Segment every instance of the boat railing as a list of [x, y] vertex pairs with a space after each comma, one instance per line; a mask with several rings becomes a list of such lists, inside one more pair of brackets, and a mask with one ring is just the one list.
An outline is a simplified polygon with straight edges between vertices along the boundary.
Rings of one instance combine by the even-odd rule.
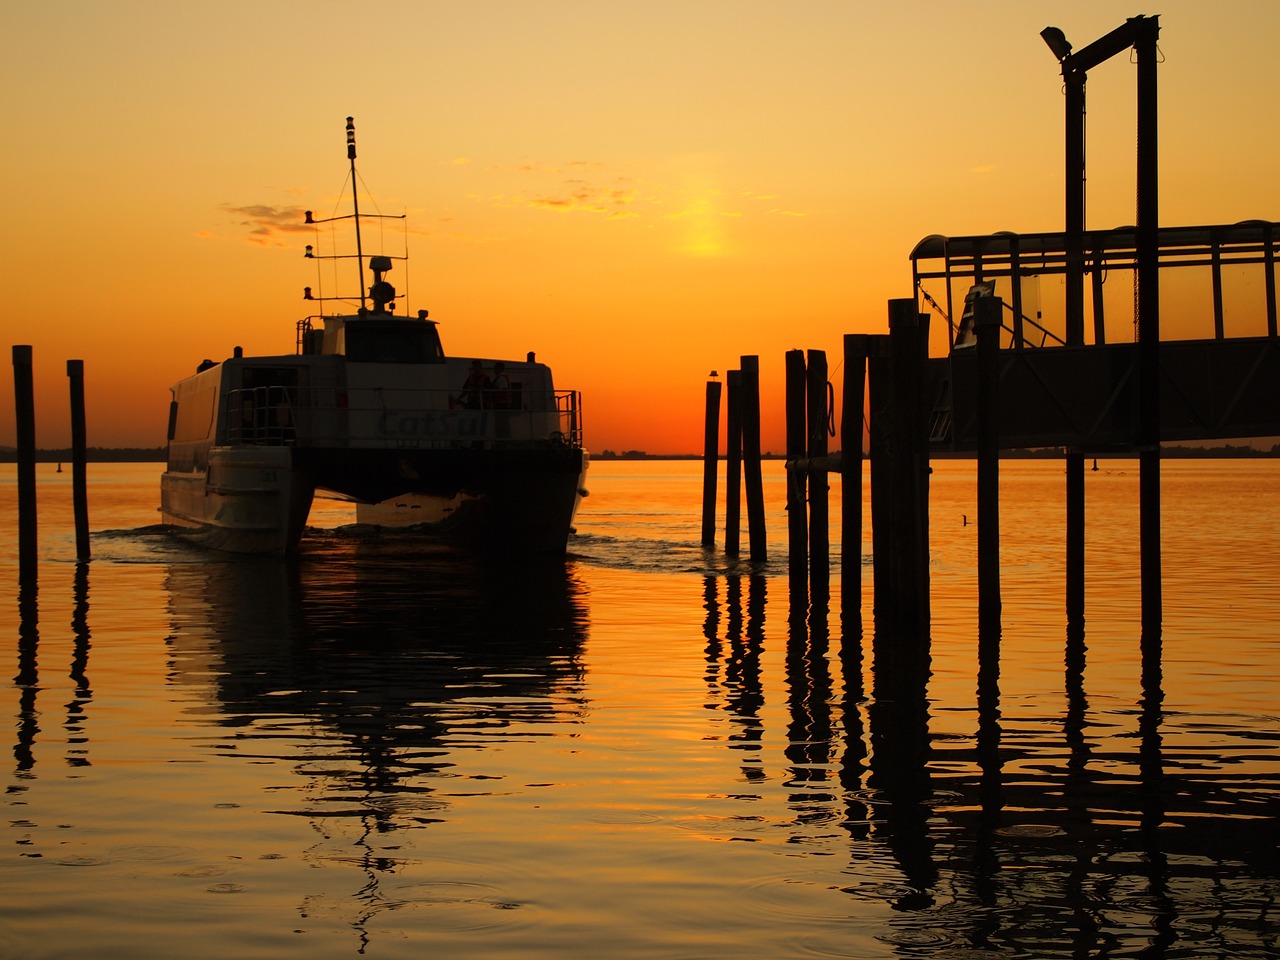
[[581, 396], [577, 391], [545, 391], [525, 389], [510, 393], [505, 403], [500, 396], [485, 396], [473, 407], [460, 401], [455, 391], [440, 389], [381, 388], [344, 389], [277, 385], [237, 389], [226, 392], [225, 443], [318, 447], [418, 449], [531, 449], [550, 446], [581, 447]]

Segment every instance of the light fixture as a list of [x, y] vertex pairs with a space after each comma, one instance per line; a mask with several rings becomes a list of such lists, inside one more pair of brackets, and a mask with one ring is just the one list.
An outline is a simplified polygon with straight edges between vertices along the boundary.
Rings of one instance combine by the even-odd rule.
[[1060, 28], [1050, 26], [1043, 29], [1040, 35], [1059, 62], [1063, 61], [1072, 53], [1072, 45], [1067, 41], [1063, 32]]

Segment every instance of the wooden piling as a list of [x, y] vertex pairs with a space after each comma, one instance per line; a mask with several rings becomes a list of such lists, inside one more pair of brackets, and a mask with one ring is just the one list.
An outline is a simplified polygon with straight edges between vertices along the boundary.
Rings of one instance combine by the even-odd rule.
[[808, 565], [807, 519], [808, 472], [790, 468], [806, 452], [806, 370], [803, 350], [787, 351], [785, 358], [785, 395], [787, 483], [788, 541], [789, 573], [793, 592], [804, 583]]
[[86, 563], [90, 558], [90, 544], [87, 501], [87, 460], [84, 391], [84, 360], [67, 360], [67, 374], [69, 379], [72, 446], [72, 462], [73, 500], [77, 561]]
[[862, 582], [862, 538], [863, 534], [862, 511], [863, 416], [867, 361], [871, 338], [865, 334], [845, 334], [843, 345], [844, 370], [840, 445], [842, 462], [841, 495], [841, 605], [846, 621], [852, 621], [852, 609], [860, 610]]
[[747, 504], [750, 555], [752, 560], [762, 562], [767, 559], [767, 537], [765, 525], [760, 439], [759, 360], [757, 356], [742, 356], [740, 362], [742, 378], [742, 448], [744, 487]]
[[740, 551], [741, 467], [742, 463], [741, 371], [731, 370], [726, 373], [727, 410], [726, 459], [725, 551], [727, 557], [738, 558]]
[[929, 573], [929, 486], [928, 413], [921, 384], [926, 382], [929, 316], [919, 313], [915, 299], [890, 300], [890, 341], [893, 367], [894, 429], [899, 441], [893, 463], [895, 483], [900, 493], [896, 507], [895, 536], [903, 538], [902, 549], [896, 550], [899, 606], [898, 625], [900, 632], [922, 648], [916, 654], [927, 658], [930, 618]]
[[1084, 454], [1078, 451], [1069, 451], [1065, 457], [1066, 485], [1065, 493], [1066, 533], [1066, 614], [1068, 627], [1083, 629], [1085, 602], [1085, 477]]
[[33, 354], [31, 345], [13, 345], [12, 360], [14, 371], [15, 409], [17, 456], [19, 567], [20, 580], [24, 582], [35, 579], [38, 563], [37, 511], [33, 371]]
[[718, 448], [721, 384], [718, 380], [709, 380], [706, 385], [704, 440], [703, 502], [701, 543], [704, 548], [712, 548], [715, 541], [715, 513], [717, 493], [718, 463], [719, 453]]
[[890, 468], [891, 442], [890, 418], [892, 409], [890, 347], [888, 335], [869, 335], [867, 371], [869, 400], [869, 427], [871, 526], [873, 578], [873, 615], [877, 624], [888, 618], [890, 611], [896, 606], [891, 573], [896, 542], [893, 532], [893, 479]]
[[1134, 45], [1137, 53], [1137, 222], [1136, 226], [1138, 334], [1138, 440], [1139, 450], [1141, 601], [1143, 634], [1159, 635], [1162, 617], [1160, 482], [1160, 403], [1159, 374], [1160, 307], [1159, 284], [1157, 102], [1158, 20], [1152, 17]]
[[1001, 621], [999, 490], [999, 409], [998, 405], [999, 355], [1002, 302], [996, 297], [980, 297], [973, 303], [977, 357], [977, 388], [976, 407], [978, 430], [977, 463], [978, 501], [978, 613], [980, 634], [989, 637], [998, 635]]
[[914, 299], [889, 300], [889, 337], [873, 339], [868, 371], [871, 392], [873, 555], [876, 634], [887, 633], [903, 641], [902, 657], [927, 659], [930, 615], [928, 560], [928, 422], [921, 385], [926, 379], [928, 316], [919, 314]]
[[808, 353], [808, 456], [814, 467], [810, 470], [809, 489], [810, 596], [815, 599], [829, 596], [829, 571], [830, 567], [828, 473], [823, 467], [827, 460], [828, 448], [828, 368], [825, 351], [811, 349]]

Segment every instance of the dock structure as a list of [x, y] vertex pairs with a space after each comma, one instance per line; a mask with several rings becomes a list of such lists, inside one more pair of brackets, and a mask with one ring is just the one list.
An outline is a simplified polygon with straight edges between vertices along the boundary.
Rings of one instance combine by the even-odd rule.
[[[1041, 33], [1063, 71], [1066, 112], [1065, 231], [926, 237], [911, 251], [912, 297], [889, 302], [889, 334], [845, 335], [842, 452], [834, 458], [791, 439], [813, 434], [829, 388], [808, 375], [807, 427], [798, 386], [807, 380], [803, 353], [788, 354], [788, 434], [789, 510], [805, 511], [804, 481], [825, 491], [826, 472], [844, 472], [843, 566], [846, 598], [860, 597], [862, 398], [866, 383], [871, 478], [873, 575], [877, 629], [925, 640], [928, 634], [928, 462], [930, 455], [971, 456], [978, 460], [979, 621], [981, 633], [999, 633], [999, 460], [1002, 450], [1058, 448], [1066, 458], [1066, 616], [1069, 633], [1084, 629], [1084, 461], [1087, 455], [1137, 455], [1140, 463], [1140, 543], [1143, 634], [1158, 640], [1161, 620], [1160, 517], [1160, 449], [1163, 444], [1280, 436], [1280, 337], [1277, 333], [1276, 256], [1280, 224], [1267, 220], [1168, 228], [1157, 223], [1157, 17], [1136, 16], [1078, 51], [1052, 26]], [[1132, 49], [1137, 63], [1137, 224], [1102, 230], [1085, 229], [1084, 87], [1090, 68]], [[794, 589], [798, 563], [825, 564], [825, 538], [792, 514], [789, 525]], [[945, 356], [928, 357], [928, 328], [934, 316], [946, 325]]]
[[[1252, 221], [1236, 224], [1161, 228], [1154, 253], [1161, 282], [1180, 296], [1165, 298], [1166, 328], [1209, 335], [1158, 341], [1155, 376], [1143, 372], [1144, 346], [1130, 331], [1135, 329], [1134, 293], [1139, 257], [1133, 228], [1086, 232], [1085, 278], [1091, 283], [1092, 339], [1068, 343], [1062, 300], [1048, 302], [1041, 285], [1060, 291], [1070, 263], [1066, 233], [923, 238], [911, 253], [915, 298], [889, 301], [889, 334], [846, 335], [842, 454], [818, 457], [788, 446], [788, 470], [801, 477], [843, 471], [845, 576], [860, 577], [862, 383], [868, 383], [872, 518], [871, 542], [877, 623], [909, 636], [928, 632], [928, 461], [931, 456], [972, 457], [978, 461], [979, 622], [999, 630], [999, 456], [1010, 450], [1058, 448], [1069, 460], [1101, 456], [1159, 454], [1161, 444], [1207, 442], [1280, 436], [1280, 334], [1277, 329], [1276, 264], [1280, 222]], [[1068, 626], [1083, 623], [1083, 485], [1068, 468], [1064, 496], [1068, 512], [1066, 611]], [[1143, 630], [1160, 630], [1158, 512], [1153, 526], [1142, 526]], [[946, 326], [946, 356], [926, 356], [927, 331], [934, 317]], [[795, 350], [788, 355], [788, 378], [803, 382], [804, 356]], [[830, 392], [809, 378], [809, 431], [814, 430], [814, 392]], [[789, 499], [789, 511], [805, 510], [804, 497]], [[792, 515], [791, 531], [804, 531], [804, 521]], [[813, 563], [814, 542], [799, 544]], [[1149, 434], [1154, 391], [1155, 441]], [[1149, 484], [1140, 484], [1140, 498], [1151, 497]]]

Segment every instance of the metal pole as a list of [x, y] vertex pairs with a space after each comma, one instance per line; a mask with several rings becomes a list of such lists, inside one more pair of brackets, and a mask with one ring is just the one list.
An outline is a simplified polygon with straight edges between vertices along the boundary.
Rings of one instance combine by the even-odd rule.
[[[1086, 168], [1085, 145], [1085, 72], [1063, 69], [1066, 86], [1066, 278], [1066, 344], [1071, 347], [1082, 347], [1084, 343], [1084, 238], [1086, 213], [1085, 186]], [[1066, 486], [1066, 591], [1065, 604], [1068, 624], [1083, 625], [1085, 598], [1085, 514], [1084, 455], [1080, 450], [1068, 449], [1065, 460]]]
[[1002, 302], [996, 297], [981, 297], [974, 304], [974, 320], [977, 339], [977, 395], [976, 402], [978, 429], [977, 469], [978, 493], [978, 532], [979, 623], [980, 635], [990, 638], [999, 634], [1001, 619], [999, 485], [999, 412], [998, 401], [1000, 316]]
[[361, 307], [362, 311], [366, 308], [366, 291], [364, 273], [364, 263], [362, 251], [360, 221], [358, 202], [357, 176], [355, 163], [356, 157], [355, 135], [353, 117], [348, 117], [346, 122], [347, 153], [350, 163], [350, 170], [353, 199], [353, 207], [360, 286]]
[[1158, 18], [1150, 17], [1136, 43], [1138, 65], [1137, 125], [1138, 129], [1137, 204], [1139, 426], [1140, 472], [1140, 531], [1142, 619], [1144, 633], [1159, 633], [1162, 616], [1160, 497], [1160, 423], [1159, 358], [1160, 318], [1158, 244], [1158, 149], [1157, 86], [1156, 81]]

